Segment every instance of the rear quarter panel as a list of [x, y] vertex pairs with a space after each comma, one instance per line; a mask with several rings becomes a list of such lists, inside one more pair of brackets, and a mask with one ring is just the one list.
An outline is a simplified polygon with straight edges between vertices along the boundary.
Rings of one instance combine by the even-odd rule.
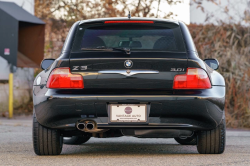
[[202, 59], [200, 59], [198, 54], [194, 43], [191, 35], [187, 27], [183, 22], [179, 22], [180, 27], [183, 34], [183, 38], [187, 52], [188, 62], [188, 67], [203, 68], [208, 74], [210, 78], [211, 82], [213, 86], [225, 86], [225, 81], [222, 75], [216, 71], [212, 69], [208, 66], [206, 64]]

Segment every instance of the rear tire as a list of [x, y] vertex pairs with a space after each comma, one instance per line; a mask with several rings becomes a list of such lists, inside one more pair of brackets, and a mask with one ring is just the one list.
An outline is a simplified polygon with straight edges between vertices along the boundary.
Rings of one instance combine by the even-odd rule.
[[176, 141], [177, 142], [182, 145], [197, 145], [197, 136], [195, 133], [192, 137], [188, 137], [184, 139], [182, 139], [178, 137], [174, 138]]
[[39, 124], [34, 114], [33, 116], [33, 130], [32, 134], [33, 138], [33, 144], [34, 152], [38, 155], [58, 155], [61, 153], [62, 149], [62, 144], [63, 140], [61, 139], [64, 137], [60, 136], [60, 132], [57, 130], [46, 128]]
[[82, 136], [84, 137], [78, 136], [74, 136], [67, 138], [63, 138], [63, 142], [64, 144], [73, 145], [79, 145], [84, 143], [88, 141], [91, 137], [87, 136]]
[[197, 149], [200, 154], [220, 154], [224, 152], [225, 148], [226, 134], [226, 130], [225, 119], [223, 119], [220, 125], [216, 128], [212, 130], [208, 131], [203, 131], [199, 132], [198, 137], [198, 142]]

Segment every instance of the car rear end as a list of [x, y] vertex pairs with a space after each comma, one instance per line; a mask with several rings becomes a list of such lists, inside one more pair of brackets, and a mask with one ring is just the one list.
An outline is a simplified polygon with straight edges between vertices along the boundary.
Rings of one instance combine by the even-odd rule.
[[[49, 67], [37, 76], [34, 87], [34, 108], [37, 121], [46, 128], [59, 130], [63, 136], [84, 135], [100, 137], [124, 136], [134, 136], [140, 138], [185, 138], [196, 137], [198, 132], [212, 130], [218, 127], [224, 119], [225, 86], [223, 78], [215, 71], [210, 68], [198, 57], [190, 35], [183, 23], [165, 20], [147, 19], [102, 19], [78, 22], [73, 25], [66, 40], [61, 56]], [[40, 85], [35, 84], [40, 76]]]

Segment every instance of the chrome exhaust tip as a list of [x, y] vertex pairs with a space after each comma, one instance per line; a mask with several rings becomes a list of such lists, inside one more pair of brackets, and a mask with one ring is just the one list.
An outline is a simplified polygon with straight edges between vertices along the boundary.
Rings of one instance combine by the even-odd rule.
[[86, 125], [86, 129], [89, 130], [93, 130], [95, 126], [93, 122], [88, 122]]
[[85, 124], [83, 123], [79, 123], [77, 126], [78, 129], [80, 130], [84, 130], [85, 126]]

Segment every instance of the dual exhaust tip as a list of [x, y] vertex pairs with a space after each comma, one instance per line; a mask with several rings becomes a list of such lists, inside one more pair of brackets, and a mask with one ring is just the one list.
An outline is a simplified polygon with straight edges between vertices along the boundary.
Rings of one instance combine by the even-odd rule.
[[96, 127], [95, 123], [91, 121], [87, 121], [79, 123], [77, 125], [78, 130], [85, 131], [90, 131], [95, 129]]

